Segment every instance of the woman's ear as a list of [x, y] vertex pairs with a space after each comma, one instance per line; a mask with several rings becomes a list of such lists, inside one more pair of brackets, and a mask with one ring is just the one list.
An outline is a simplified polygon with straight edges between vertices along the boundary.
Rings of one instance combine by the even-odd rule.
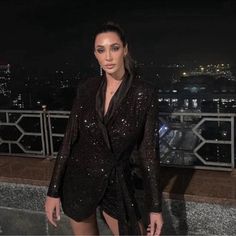
[[124, 48], [124, 55], [125, 57], [128, 53], [128, 44], [126, 44], [126, 46]]

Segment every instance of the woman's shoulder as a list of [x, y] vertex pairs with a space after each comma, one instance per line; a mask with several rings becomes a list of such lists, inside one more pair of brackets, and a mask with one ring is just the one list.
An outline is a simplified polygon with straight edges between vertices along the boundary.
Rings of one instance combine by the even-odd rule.
[[87, 94], [89, 93], [98, 87], [101, 81], [101, 77], [85, 77], [87, 78], [80, 79], [77, 85], [77, 93], [80, 94], [85, 94], [83, 93]]
[[137, 77], [133, 80], [133, 85], [134, 89], [138, 92], [146, 93], [149, 94], [149, 95], [157, 92], [157, 84], [153, 82], [143, 78]]

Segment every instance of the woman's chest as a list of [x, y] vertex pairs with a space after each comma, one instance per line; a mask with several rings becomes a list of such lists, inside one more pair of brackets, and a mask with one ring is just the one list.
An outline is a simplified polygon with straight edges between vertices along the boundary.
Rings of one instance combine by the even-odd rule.
[[110, 135], [114, 136], [127, 137], [131, 135], [136, 135], [142, 128], [144, 124], [145, 112], [145, 105], [140, 104], [139, 100], [132, 96], [127, 96], [121, 101], [119, 105], [115, 107], [114, 112], [113, 110], [111, 115], [109, 112], [109, 118], [106, 124], [104, 124], [104, 117], [101, 117], [101, 113], [103, 110], [99, 112], [96, 106], [96, 98], [85, 99], [81, 102], [80, 109], [80, 128], [87, 131], [94, 132], [98, 129], [101, 129], [101, 123], [109, 131]]

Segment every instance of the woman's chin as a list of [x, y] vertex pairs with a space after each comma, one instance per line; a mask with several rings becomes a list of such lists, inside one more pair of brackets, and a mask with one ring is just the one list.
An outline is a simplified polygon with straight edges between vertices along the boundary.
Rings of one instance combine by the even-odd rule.
[[103, 70], [108, 74], [112, 74], [111, 75], [117, 72], [118, 71], [114, 68], [112, 68], [110, 69], [107, 68]]

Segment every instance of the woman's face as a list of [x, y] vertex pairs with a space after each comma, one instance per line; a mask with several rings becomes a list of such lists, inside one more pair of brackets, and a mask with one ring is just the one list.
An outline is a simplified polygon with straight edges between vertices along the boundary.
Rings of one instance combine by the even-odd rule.
[[127, 53], [128, 51], [127, 46], [124, 47], [122, 42], [119, 37], [115, 32], [107, 32], [105, 33], [101, 33], [96, 36], [95, 43], [95, 56], [98, 61], [98, 62], [103, 69], [107, 74], [116, 75], [123, 75], [125, 70], [124, 67], [124, 57]]

